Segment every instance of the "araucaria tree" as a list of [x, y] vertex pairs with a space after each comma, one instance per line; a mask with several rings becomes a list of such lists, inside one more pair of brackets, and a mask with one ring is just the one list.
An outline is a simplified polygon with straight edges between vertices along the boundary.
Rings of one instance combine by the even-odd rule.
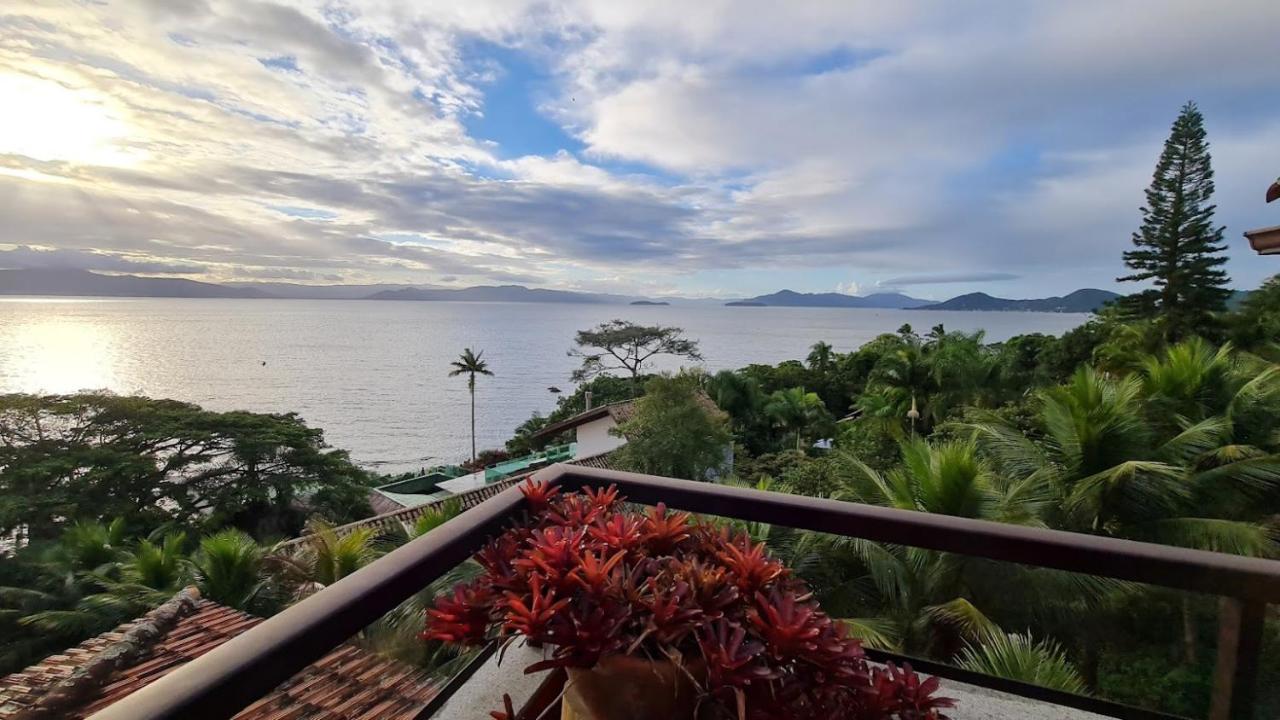
[[569, 351], [569, 356], [582, 358], [582, 366], [573, 372], [572, 379], [577, 383], [611, 371], [624, 371], [630, 374], [634, 391], [644, 363], [656, 355], [675, 355], [698, 361], [702, 360], [697, 341], [683, 337], [683, 330], [677, 327], [645, 326], [622, 320], [617, 319], [601, 324], [591, 329], [579, 331], [575, 339], [576, 347]]
[[1130, 296], [1125, 304], [1137, 316], [1161, 318], [1167, 336], [1177, 338], [1196, 333], [1210, 321], [1213, 313], [1223, 310], [1230, 293], [1225, 287], [1230, 278], [1221, 267], [1226, 261], [1222, 226], [1214, 226], [1214, 206], [1209, 201], [1214, 189], [1213, 174], [1202, 116], [1195, 104], [1188, 102], [1182, 109], [1172, 128], [1156, 167], [1152, 183], [1147, 191], [1142, 225], [1132, 238], [1135, 249], [1124, 252], [1125, 264], [1134, 271], [1119, 281], [1151, 281], [1156, 288]]
[[470, 396], [471, 412], [471, 439], [472, 459], [473, 463], [477, 457], [475, 437], [475, 384], [477, 375], [493, 376], [493, 372], [489, 370], [486, 362], [482, 360], [483, 350], [475, 354], [470, 348], [466, 348], [459, 358], [451, 363], [450, 378], [464, 374], [468, 376], [468, 388]]

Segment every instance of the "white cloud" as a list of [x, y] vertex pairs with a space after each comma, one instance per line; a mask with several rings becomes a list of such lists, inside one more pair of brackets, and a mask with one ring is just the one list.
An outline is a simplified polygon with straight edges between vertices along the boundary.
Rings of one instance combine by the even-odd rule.
[[[491, 2], [158, 0], [60, 7], [22, 0], [0, 11], [0, 72], [89, 99], [113, 124], [90, 149], [55, 142], [6, 148], [0, 159], [0, 245], [42, 245], [84, 261], [115, 257], [204, 269], [209, 275], [476, 282], [511, 278], [563, 287], [605, 276], [618, 287], [711, 291], [684, 283], [697, 271], [771, 267], [814, 268], [814, 290], [858, 279], [954, 276], [973, 282], [1050, 274], [1064, 284], [1102, 284], [1114, 276], [1162, 138], [1179, 104], [1190, 96], [1202, 100], [1218, 169], [1220, 216], [1234, 239], [1246, 225], [1275, 224], [1252, 198], [1277, 170], [1280, 71], [1271, 55], [1280, 4], [1250, 0], [1217, 6], [1193, 2], [998, 3], [979, 9], [947, 3], [741, 3]], [[489, 108], [493, 67], [474, 54], [478, 42], [513, 48], [550, 70], [552, 87], [539, 92], [539, 109], [582, 144], [582, 151], [513, 157], [467, 133], [467, 120]], [[1264, 273], [1239, 249], [1232, 270], [1248, 285]], [[334, 216], [324, 222], [286, 216], [271, 207], [306, 207]]]

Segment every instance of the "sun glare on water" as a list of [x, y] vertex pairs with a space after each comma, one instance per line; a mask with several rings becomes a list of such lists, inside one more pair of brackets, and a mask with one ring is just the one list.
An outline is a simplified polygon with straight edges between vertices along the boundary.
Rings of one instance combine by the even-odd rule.
[[53, 81], [11, 73], [0, 73], [0, 154], [17, 154], [41, 161], [61, 161], [85, 165], [133, 165], [141, 158], [141, 154], [127, 145], [131, 128], [108, 97], [91, 90], [73, 89]]
[[55, 319], [44, 319], [16, 324], [2, 333], [7, 345], [6, 359], [0, 366], [0, 383], [12, 390], [23, 392], [41, 392], [64, 393], [110, 387], [115, 379], [111, 362], [111, 337], [106, 329], [87, 323]]

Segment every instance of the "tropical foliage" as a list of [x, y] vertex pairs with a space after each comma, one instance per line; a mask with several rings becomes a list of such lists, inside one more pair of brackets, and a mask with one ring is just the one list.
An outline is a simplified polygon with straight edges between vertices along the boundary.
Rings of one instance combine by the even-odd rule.
[[633, 416], [613, 431], [628, 441], [616, 452], [618, 465], [637, 471], [673, 477], [702, 480], [711, 478], [722, 472], [728, 463], [726, 452], [730, 446], [731, 437], [725, 415], [707, 399], [700, 387], [702, 379], [698, 374], [683, 373], [675, 376], [656, 376], [646, 384], [646, 394], [635, 401]]
[[214, 413], [185, 402], [93, 393], [48, 396], [0, 395], [0, 533], [17, 532], [30, 539], [55, 538], [69, 521], [124, 517], [131, 532], [142, 535], [165, 525], [203, 529], [234, 525], [260, 536], [297, 534], [310, 509], [341, 523], [368, 513], [364, 497], [365, 473], [351, 463], [344, 452], [325, 448], [322, 432], [308, 427], [294, 414], [274, 415], [243, 412]]

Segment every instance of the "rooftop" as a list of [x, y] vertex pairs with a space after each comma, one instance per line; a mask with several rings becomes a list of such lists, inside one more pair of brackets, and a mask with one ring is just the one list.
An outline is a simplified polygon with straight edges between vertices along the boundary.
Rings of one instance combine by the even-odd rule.
[[564, 420], [551, 424], [532, 434], [531, 437], [536, 440], [554, 437], [562, 433], [586, 423], [608, 416], [612, 418], [616, 424], [622, 424], [631, 418], [635, 409], [633, 399], [620, 402], [594, 407]]
[[[200, 598], [192, 588], [144, 616], [0, 680], [0, 718], [6, 720], [83, 719], [176, 670], [262, 623], [262, 619]], [[436, 683], [423, 671], [343, 644], [316, 661], [283, 684], [234, 716], [237, 720], [317, 720], [364, 719], [408, 720], [416, 715], [436, 693]]]

